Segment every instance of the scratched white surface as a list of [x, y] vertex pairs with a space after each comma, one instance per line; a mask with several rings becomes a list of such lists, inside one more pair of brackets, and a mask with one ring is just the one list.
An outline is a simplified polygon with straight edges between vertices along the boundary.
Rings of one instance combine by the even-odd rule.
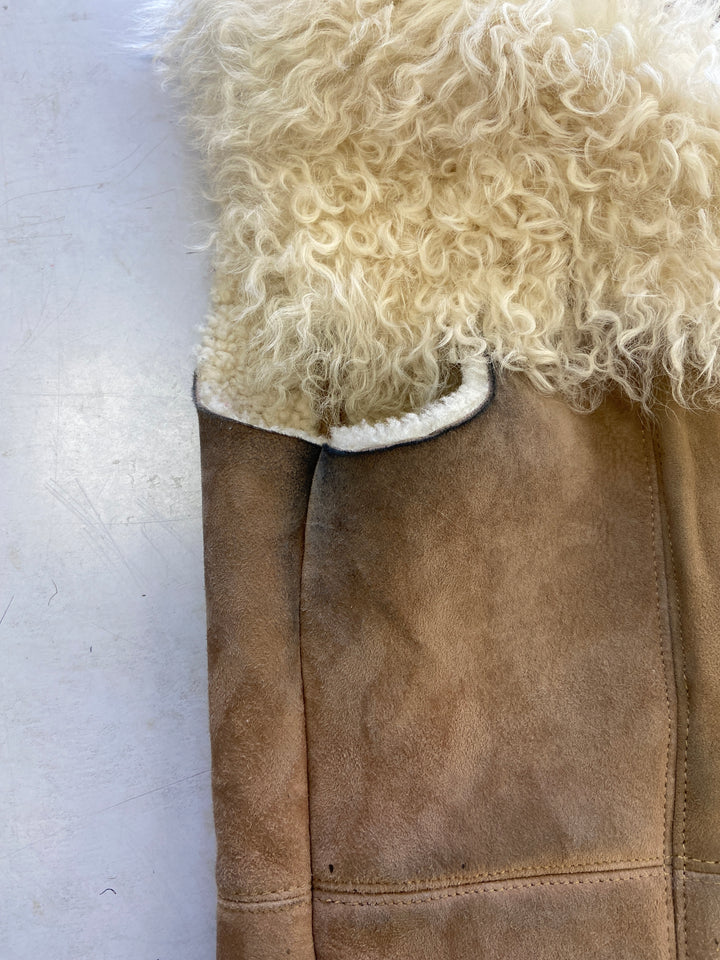
[[0, 315], [3, 414], [0, 420], [0, 487], [3, 541], [0, 603], [0, 959], [8, 960], [211, 960], [214, 954], [213, 842], [208, 767], [205, 637], [197, 425], [190, 395], [194, 344], [206, 305], [207, 256], [187, 251], [203, 238], [201, 201], [190, 201], [197, 180], [166, 95], [160, 91], [147, 58], [123, 51], [134, 3], [123, 0], [0, 0]]

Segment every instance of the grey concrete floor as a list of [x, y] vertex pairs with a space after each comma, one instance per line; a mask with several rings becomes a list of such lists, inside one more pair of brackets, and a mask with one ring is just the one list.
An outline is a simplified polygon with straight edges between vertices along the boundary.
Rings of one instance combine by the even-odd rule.
[[196, 415], [191, 398], [193, 350], [206, 307], [208, 256], [191, 250], [206, 235], [195, 165], [147, 57], [122, 49], [132, 27], [133, 2], [118, 0], [0, 0], [0, 226], [4, 248], [0, 264], [3, 412], [0, 435], [3, 546], [0, 607], [0, 959], [14, 960], [207, 960], [214, 955], [213, 837], [209, 781], [201, 515]]

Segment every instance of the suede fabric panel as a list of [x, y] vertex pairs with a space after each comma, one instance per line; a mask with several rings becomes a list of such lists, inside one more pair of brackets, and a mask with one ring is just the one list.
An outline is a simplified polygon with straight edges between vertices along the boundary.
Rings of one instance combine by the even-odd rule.
[[720, 954], [720, 876], [704, 873], [687, 872], [685, 878], [686, 912], [686, 927], [684, 939], [685, 956], [690, 960], [715, 960]]
[[[307, 709], [313, 877], [318, 886], [344, 893], [391, 893], [596, 869], [631, 868], [661, 871], [669, 843], [669, 803], [674, 745], [674, 704], [661, 537], [646, 431], [628, 402], [612, 398], [591, 416], [575, 413], [560, 401], [541, 396], [519, 377], [505, 376], [488, 410], [431, 440], [375, 452], [343, 455], [324, 450], [318, 463], [309, 505], [301, 604], [302, 657]], [[550, 899], [517, 899], [571, 918], [578, 902], [571, 887]], [[668, 939], [673, 913], [670, 904], [652, 911], [653, 943]], [[333, 957], [331, 933], [316, 928], [318, 956]], [[366, 914], [349, 907], [343, 913], [347, 937]], [[452, 956], [483, 956], [484, 934], [469, 953]], [[461, 926], [473, 908], [468, 900], [456, 917]], [[661, 894], [655, 879], [651, 903]], [[641, 889], [628, 882], [617, 891]]]
[[223, 960], [309, 960], [315, 960], [312, 936], [312, 907], [308, 898], [300, 902], [272, 905], [240, 906], [220, 900], [217, 910], [217, 957]]
[[317, 960], [666, 960], [669, 956], [665, 909], [665, 882], [661, 868], [623, 872], [490, 883], [417, 897], [387, 896], [386, 901], [351, 903], [351, 896], [322, 893], [316, 898], [314, 910], [317, 941]]
[[219, 897], [218, 960], [266, 960], [275, 957], [313, 958], [309, 897], [311, 888], [305, 725], [299, 641], [299, 597], [305, 520], [310, 484], [320, 448], [310, 443], [212, 415], [199, 408], [202, 481], [213, 804], [217, 839], [217, 878]]
[[689, 412], [670, 402], [659, 417], [654, 430], [656, 461], [662, 494], [665, 532], [665, 564], [669, 574], [670, 606], [678, 706], [678, 733], [673, 850], [675, 875], [678, 958], [682, 960], [707, 960], [720, 956], [720, 899], [718, 892], [720, 865], [720, 492], [717, 481], [717, 465], [720, 460], [720, 412]]
[[672, 406], [666, 412], [656, 428], [656, 449], [667, 514], [668, 536], [668, 567], [672, 574], [675, 602], [671, 607], [676, 656], [676, 673], [679, 699], [678, 768], [674, 854], [687, 860], [687, 868], [720, 873], [720, 487], [717, 468], [720, 463], [720, 412], [691, 412]]

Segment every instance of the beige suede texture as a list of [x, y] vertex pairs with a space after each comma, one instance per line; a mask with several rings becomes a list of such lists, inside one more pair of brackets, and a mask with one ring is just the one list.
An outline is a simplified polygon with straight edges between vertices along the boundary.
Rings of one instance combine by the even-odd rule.
[[200, 416], [205, 544], [212, 783], [217, 840], [218, 926], [218, 956], [228, 958], [313, 957], [310, 894], [311, 887], [304, 709], [298, 636], [300, 574], [307, 500], [318, 449], [302, 441], [259, 430], [212, 415]]
[[720, 956], [720, 489], [717, 479], [717, 466], [720, 461], [720, 412], [701, 414], [671, 407], [658, 423], [655, 440], [656, 456], [663, 489], [666, 532], [666, 564], [672, 578], [670, 612], [672, 616], [678, 701], [678, 739], [673, 858], [676, 867], [679, 926], [678, 956], [690, 959]]
[[429, 439], [361, 453], [346, 453], [198, 410], [202, 459], [213, 787], [218, 848], [218, 960], [435, 960], [675, 960], [710, 960], [720, 955], [720, 644], [719, 618], [720, 500], [713, 469], [720, 454], [720, 413], [684, 413], [671, 404], [653, 420], [621, 395], [611, 395], [590, 415], [573, 411], [563, 400], [541, 395], [522, 375], [505, 374], [488, 405], [465, 422]]

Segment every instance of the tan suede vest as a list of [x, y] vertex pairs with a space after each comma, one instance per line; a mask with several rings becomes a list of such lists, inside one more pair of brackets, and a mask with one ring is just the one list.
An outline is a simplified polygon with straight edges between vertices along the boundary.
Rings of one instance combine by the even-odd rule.
[[501, 378], [489, 403], [464, 422], [426, 440], [350, 454], [199, 411], [202, 453], [214, 796], [218, 841], [219, 955], [222, 959], [473, 960], [653, 960], [716, 957], [720, 932], [720, 528], [720, 415], [669, 410], [651, 424], [620, 398], [609, 399], [590, 416], [570, 411], [561, 400], [542, 398], [518, 376]]
[[179, 0], [165, 43], [164, 67], [186, 93], [188, 125], [203, 153], [218, 214], [211, 307], [194, 384], [202, 460], [213, 796], [218, 848], [218, 960], [717, 960], [720, 956], [720, 305], [720, 29], [713, 0], [395, 0]]

